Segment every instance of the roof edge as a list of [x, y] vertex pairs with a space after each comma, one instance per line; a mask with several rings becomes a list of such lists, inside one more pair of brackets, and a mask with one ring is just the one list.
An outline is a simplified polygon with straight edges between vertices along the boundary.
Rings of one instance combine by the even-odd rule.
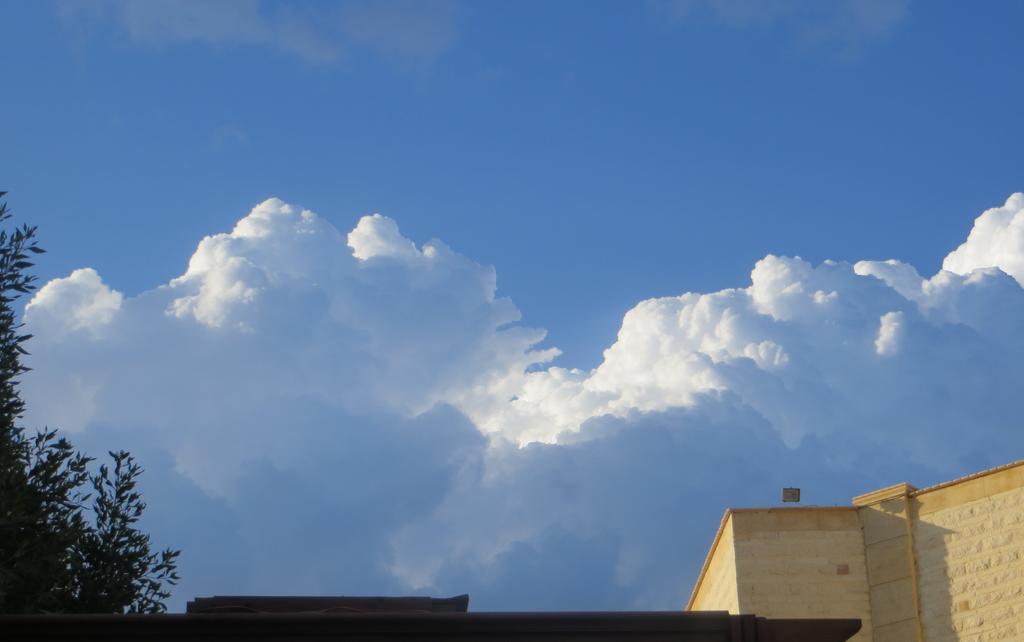
[[788, 512], [835, 511], [848, 511], [855, 510], [857, 506], [847, 505], [812, 505], [808, 506], [779, 506], [733, 508], [727, 509], [732, 513], [773, 512]]
[[970, 481], [1024, 465], [1024, 459], [1022, 459], [974, 473], [951, 480], [920, 489], [915, 489], [911, 494], [912, 498], [931, 492]]
[[851, 503], [856, 507], [864, 507], [868, 506], [892, 499], [909, 496], [918, 490], [916, 487], [906, 482], [902, 482], [856, 496], [852, 498]]

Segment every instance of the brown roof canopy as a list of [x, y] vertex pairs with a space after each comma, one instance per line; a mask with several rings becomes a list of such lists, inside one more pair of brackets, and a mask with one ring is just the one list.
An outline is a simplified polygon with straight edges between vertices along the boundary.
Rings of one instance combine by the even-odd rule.
[[187, 642], [220, 640], [274, 642], [345, 640], [374, 642], [458, 640], [462, 642], [506, 640], [596, 642], [626, 641], [645, 642], [845, 642], [860, 629], [860, 620], [800, 620], [768, 619], [747, 615], [730, 615], [724, 612], [604, 612], [560, 613], [556, 612], [482, 613], [450, 612], [276, 613], [200, 613], [145, 615], [36, 615], [0, 616], [0, 625], [5, 641], [88, 640]]
[[361, 597], [341, 596], [336, 597], [314, 596], [226, 596], [198, 597], [187, 603], [186, 613], [371, 613], [439, 613], [464, 612], [468, 611], [469, 595], [460, 595], [448, 598], [416, 597]]

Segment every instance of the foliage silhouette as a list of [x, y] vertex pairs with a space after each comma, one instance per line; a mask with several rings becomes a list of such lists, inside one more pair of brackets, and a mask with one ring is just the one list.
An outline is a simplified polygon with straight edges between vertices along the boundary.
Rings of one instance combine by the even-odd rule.
[[[20, 295], [33, 291], [35, 277], [24, 272], [34, 265], [30, 257], [44, 252], [36, 242], [36, 228], [24, 225], [10, 232], [0, 229], [0, 613], [66, 612], [71, 613], [163, 612], [170, 593], [168, 587], [177, 583], [176, 561], [181, 551], [167, 549], [156, 554], [150, 551], [150, 538], [135, 527], [146, 506], [135, 486], [142, 469], [126, 451], [110, 452], [114, 469], [103, 464], [95, 474], [88, 470], [93, 459], [77, 452], [69, 441], [54, 430], [43, 430], [29, 438], [18, 424], [26, 407], [18, 391], [18, 378], [29, 369], [20, 362], [31, 335], [23, 334], [13, 305]], [[0, 200], [0, 224], [11, 218], [6, 202]]]

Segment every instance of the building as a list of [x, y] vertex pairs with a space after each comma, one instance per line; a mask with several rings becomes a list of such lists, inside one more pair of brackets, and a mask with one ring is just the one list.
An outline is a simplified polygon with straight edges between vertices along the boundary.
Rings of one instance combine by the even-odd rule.
[[687, 605], [687, 610], [725, 610], [735, 614], [753, 613], [770, 618], [860, 618], [864, 626], [852, 642], [917, 642], [1024, 640], [1024, 460], [923, 489], [902, 483], [855, 497], [851, 506], [727, 509]]

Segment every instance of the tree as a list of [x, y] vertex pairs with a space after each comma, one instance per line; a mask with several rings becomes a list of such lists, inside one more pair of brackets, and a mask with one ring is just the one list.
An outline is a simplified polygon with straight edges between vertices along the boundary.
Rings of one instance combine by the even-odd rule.
[[[94, 474], [88, 468], [93, 459], [80, 453], [55, 430], [44, 430], [29, 438], [19, 423], [26, 409], [18, 391], [18, 378], [29, 369], [20, 362], [31, 335], [23, 334], [14, 306], [19, 296], [33, 291], [35, 278], [25, 272], [34, 265], [30, 257], [44, 252], [36, 242], [36, 228], [25, 225], [10, 232], [0, 230], [0, 613], [65, 612], [163, 612], [170, 593], [165, 586], [177, 584], [176, 561], [181, 552], [169, 549], [151, 553], [149, 536], [135, 528], [146, 506], [136, 489], [136, 481], [143, 471], [127, 451], [110, 452], [114, 468], [102, 464]], [[5, 201], [0, 201], [0, 224], [11, 217]]]

